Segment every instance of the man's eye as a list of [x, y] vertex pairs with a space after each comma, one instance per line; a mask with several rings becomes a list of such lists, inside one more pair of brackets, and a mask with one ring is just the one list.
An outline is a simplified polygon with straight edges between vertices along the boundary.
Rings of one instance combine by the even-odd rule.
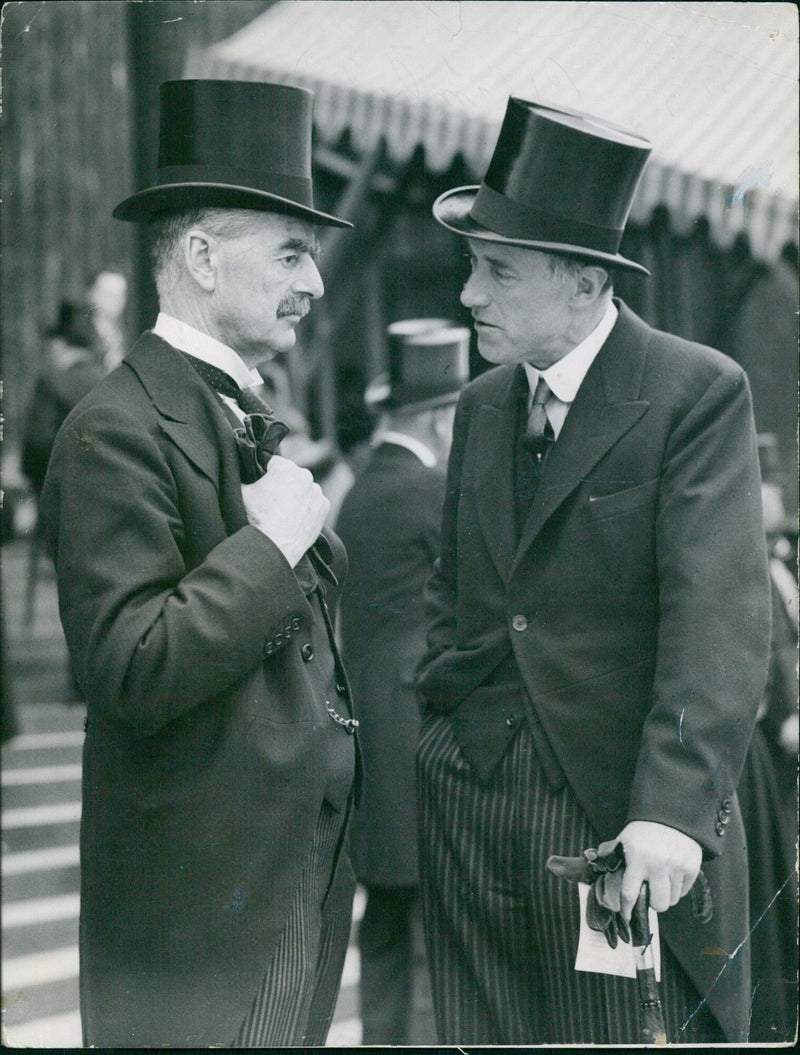
[[283, 262], [287, 267], [291, 267], [295, 266], [299, 261], [299, 254], [288, 254], [281, 258], [281, 262]]

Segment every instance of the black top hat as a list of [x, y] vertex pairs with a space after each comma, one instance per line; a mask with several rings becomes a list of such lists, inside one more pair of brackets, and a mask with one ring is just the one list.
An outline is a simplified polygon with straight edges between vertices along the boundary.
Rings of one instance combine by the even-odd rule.
[[129, 221], [144, 221], [157, 214], [201, 206], [266, 210], [297, 216], [325, 226], [352, 227], [351, 223], [314, 209], [311, 160], [313, 94], [305, 89], [282, 84], [220, 80], [182, 80], [163, 83], [160, 88], [160, 131], [156, 182], [120, 203], [113, 211], [114, 218]]
[[647, 268], [621, 256], [618, 251], [636, 188], [652, 147], [647, 140], [603, 120], [568, 109], [550, 107], [511, 97], [490, 164], [481, 186], [458, 187], [441, 195], [433, 205], [434, 217], [446, 227], [468, 237], [511, 244], [593, 260], [648, 274]]
[[392, 323], [387, 329], [389, 341], [389, 372], [376, 377], [367, 388], [364, 398], [368, 407], [376, 409], [410, 407], [427, 408], [456, 401], [461, 388], [469, 379], [469, 348], [471, 331], [447, 320], [435, 318], [413, 318]]
[[59, 308], [59, 316], [57, 324], [45, 331], [45, 336], [51, 339], [60, 338], [71, 346], [87, 349], [91, 348], [96, 338], [89, 309], [86, 305], [66, 301], [62, 301]]

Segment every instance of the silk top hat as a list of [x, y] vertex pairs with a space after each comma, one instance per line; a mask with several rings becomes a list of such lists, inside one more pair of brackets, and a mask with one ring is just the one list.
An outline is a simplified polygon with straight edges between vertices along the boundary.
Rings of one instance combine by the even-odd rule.
[[377, 409], [413, 406], [421, 408], [431, 407], [456, 401], [461, 388], [469, 380], [469, 350], [471, 331], [447, 320], [435, 318], [416, 318], [398, 321], [388, 326], [387, 331], [389, 346], [389, 370], [372, 381], [365, 392], [364, 400], [368, 407]]
[[433, 205], [434, 217], [447, 228], [466, 236], [574, 256], [648, 274], [645, 267], [618, 254], [619, 247], [639, 179], [653, 147], [649, 141], [603, 120], [571, 110], [546, 106], [511, 97], [490, 164], [481, 185], [456, 188], [442, 194]]
[[349, 222], [314, 209], [311, 158], [313, 93], [303, 88], [278, 84], [222, 80], [182, 80], [163, 83], [160, 88], [160, 132], [155, 182], [118, 204], [112, 215], [117, 219], [142, 222], [158, 214], [197, 207], [243, 208], [284, 213], [326, 226], [353, 227]]

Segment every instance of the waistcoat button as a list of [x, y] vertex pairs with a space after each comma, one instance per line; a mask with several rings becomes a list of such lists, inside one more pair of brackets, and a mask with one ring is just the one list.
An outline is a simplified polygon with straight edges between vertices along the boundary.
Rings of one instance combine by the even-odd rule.
[[309, 662], [313, 659], [314, 653], [313, 646], [309, 643], [305, 643], [301, 649], [301, 655], [304, 662]]
[[512, 626], [515, 631], [522, 632], [526, 630], [528, 626], [528, 621], [524, 615], [518, 614], [513, 617], [512, 622]]

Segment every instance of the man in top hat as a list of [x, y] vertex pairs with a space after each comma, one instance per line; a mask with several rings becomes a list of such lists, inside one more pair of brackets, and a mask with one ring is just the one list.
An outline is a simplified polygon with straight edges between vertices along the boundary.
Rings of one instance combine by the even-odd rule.
[[356, 875], [366, 888], [367, 900], [359, 930], [362, 1044], [401, 1044], [434, 1042], [432, 1024], [413, 1017], [415, 930], [419, 930], [417, 834], [414, 765], [419, 716], [414, 690], [414, 671], [426, 647], [423, 589], [439, 551], [441, 514], [455, 402], [469, 371], [469, 330], [438, 319], [407, 319], [389, 326], [389, 371], [369, 385], [364, 397], [369, 409], [378, 414], [369, 460], [345, 498], [335, 526], [348, 552], [349, 572], [341, 603], [341, 639], [356, 708], [365, 767], [362, 797], [354, 819], [352, 845]]
[[324, 289], [316, 264], [315, 225], [349, 225], [314, 208], [311, 177], [311, 92], [283, 85], [186, 80], [161, 87], [161, 134], [156, 182], [119, 204], [114, 216], [150, 226], [160, 313], [123, 362], [76, 407], [59, 435], [44, 488], [42, 512], [57, 570], [61, 617], [76, 674], [87, 701], [81, 836], [81, 1006], [85, 1044], [101, 1047], [318, 1045], [324, 1043], [337, 995], [350, 924], [354, 878], [344, 845], [357, 763], [348, 688], [330, 628], [346, 559], [339, 539], [321, 528], [329, 506], [309, 473], [275, 453], [285, 428], [253, 394], [259, 360], [295, 345], [295, 327]]
[[94, 351], [94, 336], [87, 306], [79, 303], [65, 301], [60, 304], [58, 324], [46, 332], [46, 348], [41, 370], [35, 381], [30, 403], [27, 408], [22, 449], [22, 468], [38, 496], [42, 488], [53, 443], [58, 430], [70, 411], [105, 374], [102, 359]]
[[[625, 865], [607, 880], [599, 902], [627, 920], [644, 881], [660, 925], [660, 980], [670, 1042], [745, 1041], [748, 1027], [747, 860], [735, 790], [765, 680], [769, 642], [769, 593], [760, 509], [758, 458], [747, 379], [738, 366], [717, 352], [653, 330], [612, 295], [615, 271], [644, 269], [618, 252], [631, 201], [650, 150], [648, 141], [595, 118], [512, 98], [483, 184], [447, 192], [433, 205], [437, 220], [467, 239], [472, 269], [460, 299], [472, 311], [481, 355], [495, 366], [464, 388], [456, 413], [443, 520], [441, 557], [430, 583], [428, 649], [417, 682], [424, 718], [418, 751], [423, 895], [441, 1043], [638, 1043], [635, 967], [623, 941], [594, 964], [576, 957], [581, 919], [578, 888], [548, 873], [547, 858], [623, 848]], [[689, 896], [702, 865], [712, 894], [713, 916], [706, 924], [708, 901]]]

